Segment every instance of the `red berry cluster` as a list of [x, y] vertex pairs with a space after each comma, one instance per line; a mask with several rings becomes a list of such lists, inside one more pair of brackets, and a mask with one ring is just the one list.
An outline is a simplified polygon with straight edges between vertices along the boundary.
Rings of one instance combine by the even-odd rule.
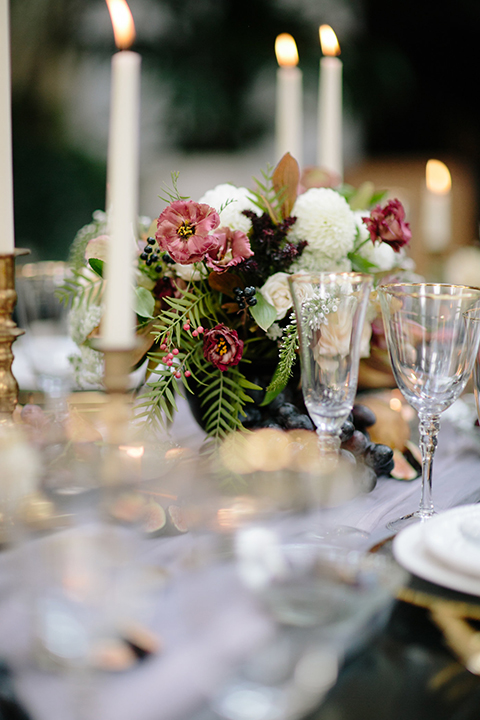
[[[164, 336], [162, 344], [158, 347], [160, 351], [165, 353], [162, 359], [162, 362], [169, 367], [174, 366], [174, 360], [180, 354], [180, 349], [176, 347], [170, 347], [169, 332]], [[197, 337], [204, 332], [204, 328], [200, 326], [192, 331], [192, 336]], [[176, 365], [177, 369], [174, 374], [175, 378], [180, 379], [182, 376], [182, 368]], [[187, 320], [183, 326], [183, 330], [187, 332], [191, 331], [191, 326], [190, 321]], [[188, 369], [183, 371], [184, 378], [191, 377], [191, 373]]]

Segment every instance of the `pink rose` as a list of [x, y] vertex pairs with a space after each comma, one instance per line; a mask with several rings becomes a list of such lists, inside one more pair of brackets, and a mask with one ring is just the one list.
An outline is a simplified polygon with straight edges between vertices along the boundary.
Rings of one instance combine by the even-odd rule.
[[157, 221], [157, 230], [155, 237], [160, 248], [168, 253], [173, 260], [180, 264], [190, 264], [204, 260], [206, 254], [218, 247], [218, 239], [214, 231], [220, 224], [219, 214], [208, 205], [190, 201], [177, 200], [170, 204], [160, 215]]
[[218, 247], [209, 251], [207, 259], [207, 265], [215, 271], [220, 273], [250, 257], [254, 254], [251, 249], [249, 240], [245, 233], [239, 230], [234, 231], [227, 227], [223, 227], [216, 233], [218, 240]]
[[401, 248], [409, 242], [411, 238], [411, 232], [409, 224], [405, 220], [405, 211], [402, 204], [397, 198], [389, 201], [383, 209], [379, 204], [371, 212], [370, 217], [363, 217], [362, 219], [369, 231], [372, 242], [384, 242], [391, 246], [395, 252], [399, 252]]
[[244, 342], [238, 338], [237, 332], [222, 324], [218, 324], [212, 329], [204, 332], [203, 351], [204, 357], [220, 370], [224, 371], [229, 367], [237, 365], [242, 358]]

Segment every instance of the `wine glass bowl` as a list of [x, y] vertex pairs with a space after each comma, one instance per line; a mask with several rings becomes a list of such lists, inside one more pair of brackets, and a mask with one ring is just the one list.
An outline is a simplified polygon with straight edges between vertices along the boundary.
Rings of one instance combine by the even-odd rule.
[[464, 313], [480, 304], [480, 290], [463, 286], [434, 283], [397, 283], [377, 288], [384, 321], [386, 337], [392, 369], [397, 385], [407, 401], [418, 412], [420, 443], [422, 454], [422, 493], [419, 509], [415, 512], [388, 524], [389, 529], [397, 530], [412, 522], [427, 519], [435, 514], [431, 491], [432, 481], [432, 467], [440, 424], [440, 414], [457, 400], [464, 389], [472, 371], [480, 339], [480, 323], [469, 327], [464, 318]]

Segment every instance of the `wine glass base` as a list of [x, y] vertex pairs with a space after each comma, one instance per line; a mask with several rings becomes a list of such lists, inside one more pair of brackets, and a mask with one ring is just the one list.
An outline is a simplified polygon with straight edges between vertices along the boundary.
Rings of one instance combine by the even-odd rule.
[[421, 522], [425, 522], [431, 519], [438, 514], [434, 511], [428, 514], [423, 512], [417, 511], [387, 523], [386, 527], [396, 533], [403, 529], [403, 528], [413, 524]]

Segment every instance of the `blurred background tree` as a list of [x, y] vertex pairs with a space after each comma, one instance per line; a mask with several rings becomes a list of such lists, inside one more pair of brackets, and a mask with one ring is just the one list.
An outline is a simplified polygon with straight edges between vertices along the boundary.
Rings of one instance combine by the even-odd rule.
[[[136, 50], [142, 54], [142, 142], [145, 165], [168, 154], [191, 155], [205, 153], [228, 153], [232, 163], [245, 152], [261, 148], [267, 157], [273, 149], [275, 72], [274, 39], [281, 32], [290, 32], [296, 39], [304, 75], [307, 143], [306, 164], [312, 164], [319, 60], [318, 25], [324, 21], [332, 25], [339, 36], [344, 66], [345, 117], [355, 129], [356, 158], [390, 155], [452, 154], [476, 167], [480, 164], [479, 132], [480, 116], [471, 79], [477, 62], [474, 37], [480, 14], [477, 0], [458, 0], [447, 16], [441, 7], [405, 0], [400, 6], [374, 0], [221, 0], [129, 0], [137, 28]], [[32, 248], [35, 258], [65, 258], [76, 230], [89, 220], [94, 209], [104, 207], [108, 121], [110, 57], [114, 51], [112, 28], [104, 0], [11, 0], [12, 32], [13, 123], [16, 244]], [[461, 46], [455, 50], [451, 36], [459, 37]]]

